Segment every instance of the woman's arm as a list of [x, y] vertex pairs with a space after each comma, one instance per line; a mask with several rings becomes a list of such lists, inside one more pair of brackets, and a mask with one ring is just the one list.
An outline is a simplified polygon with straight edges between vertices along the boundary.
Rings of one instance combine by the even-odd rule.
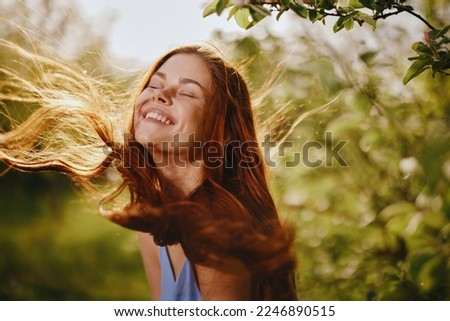
[[[251, 300], [251, 275], [240, 261], [233, 259], [223, 259], [212, 267], [196, 265], [195, 268], [201, 294], [203, 300]], [[148, 283], [152, 296], [152, 300], [160, 300], [161, 294], [161, 274], [158, 248], [155, 244], [152, 236], [146, 233], [138, 232], [138, 240], [145, 271]], [[185, 256], [181, 249], [181, 253], [171, 251], [172, 261], [178, 255]]]
[[138, 238], [139, 246], [148, 283], [151, 292], [152, 300], [160, 300], [161, 294], [161, 273], [160, 269], [158, 248], [154, 242], [153, 237], [147, 233], [138, 232]]
[[233, 259], [222, 259], [214, 268], [196, 265], [196, 270], [201, 294], [203, 300], [251, 300], [251, 275], [240, 261]]

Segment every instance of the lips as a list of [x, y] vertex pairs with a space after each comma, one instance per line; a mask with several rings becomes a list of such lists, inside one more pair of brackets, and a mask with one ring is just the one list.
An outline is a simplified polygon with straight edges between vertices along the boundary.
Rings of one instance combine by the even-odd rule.
[[154, 108], [150, 108], [146, 110], [143, 110], [142, 114], [142, 118], [151, 120], [167, 125], [174, 125], [175, 123], [172, 117], [169, 116], [169, 115], [162, 111]]

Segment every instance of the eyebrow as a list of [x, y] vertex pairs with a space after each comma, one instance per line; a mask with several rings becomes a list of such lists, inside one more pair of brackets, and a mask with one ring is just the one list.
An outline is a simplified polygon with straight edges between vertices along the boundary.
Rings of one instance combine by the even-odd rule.
[[[202, 89], [204, 91], [205, 91], [204, 87], [197, 81], [193, 79], [189, 78], [181, 78], [179, 81], [179, 83], [183, 84], [187, 84], [191, 83], [196, 85]], [[155, 76], [157, 76], [165, 80], [167, 79], [166, 74], [158, 71], [153, 74]]]

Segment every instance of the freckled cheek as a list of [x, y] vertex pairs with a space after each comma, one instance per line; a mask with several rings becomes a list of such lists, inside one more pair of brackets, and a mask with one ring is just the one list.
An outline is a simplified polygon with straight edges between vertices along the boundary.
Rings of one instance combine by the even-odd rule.
[[140, 95], [137, 98], [135, 104], [136, 102], [136, 106], [137, 106], [141, 105], [144, 101], [149, 99], [149, 97], [150, 93], [146, 90], [142, 91]]
[[136, 115], [133, 120], [133, 127], [135, 131], [138, 130], [139, 126], [139, 121], [136, 117]]
[[202, 112], [194, 113], [191, 115], [190, 122], [192, 130], [196, 132], [197, 134], [202, 135], [202, 133], [204, 129], [204, 119], [205, 115], [203, 111]]
[[136, 108], [134, 111], [133, 118], [133, 124], [135, 128], [136, 128], [136, 127], [139, 123], [140, 121], [139, 112]]
[[135, 103], [134, 111], [135, 109], [135, 112], [138, 108], [138, 106], [142, 105], [143, 99], [142, 95], [138, 97]]

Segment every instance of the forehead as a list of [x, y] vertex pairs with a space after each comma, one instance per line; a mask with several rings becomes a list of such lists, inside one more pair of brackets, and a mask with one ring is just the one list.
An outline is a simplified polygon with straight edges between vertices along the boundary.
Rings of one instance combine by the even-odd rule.
[[203, 88], [208, 89], [211, 93], [212, 87], [212, 78], [211, 73], [205, 61], [199, 56], [195, 54], [176, 54], [168, 59], [160, 68], [156, 71], [165, 75], [168, 81], [179, 81], [184, 78], [192, 79], [196, 81], [201, 84]]

